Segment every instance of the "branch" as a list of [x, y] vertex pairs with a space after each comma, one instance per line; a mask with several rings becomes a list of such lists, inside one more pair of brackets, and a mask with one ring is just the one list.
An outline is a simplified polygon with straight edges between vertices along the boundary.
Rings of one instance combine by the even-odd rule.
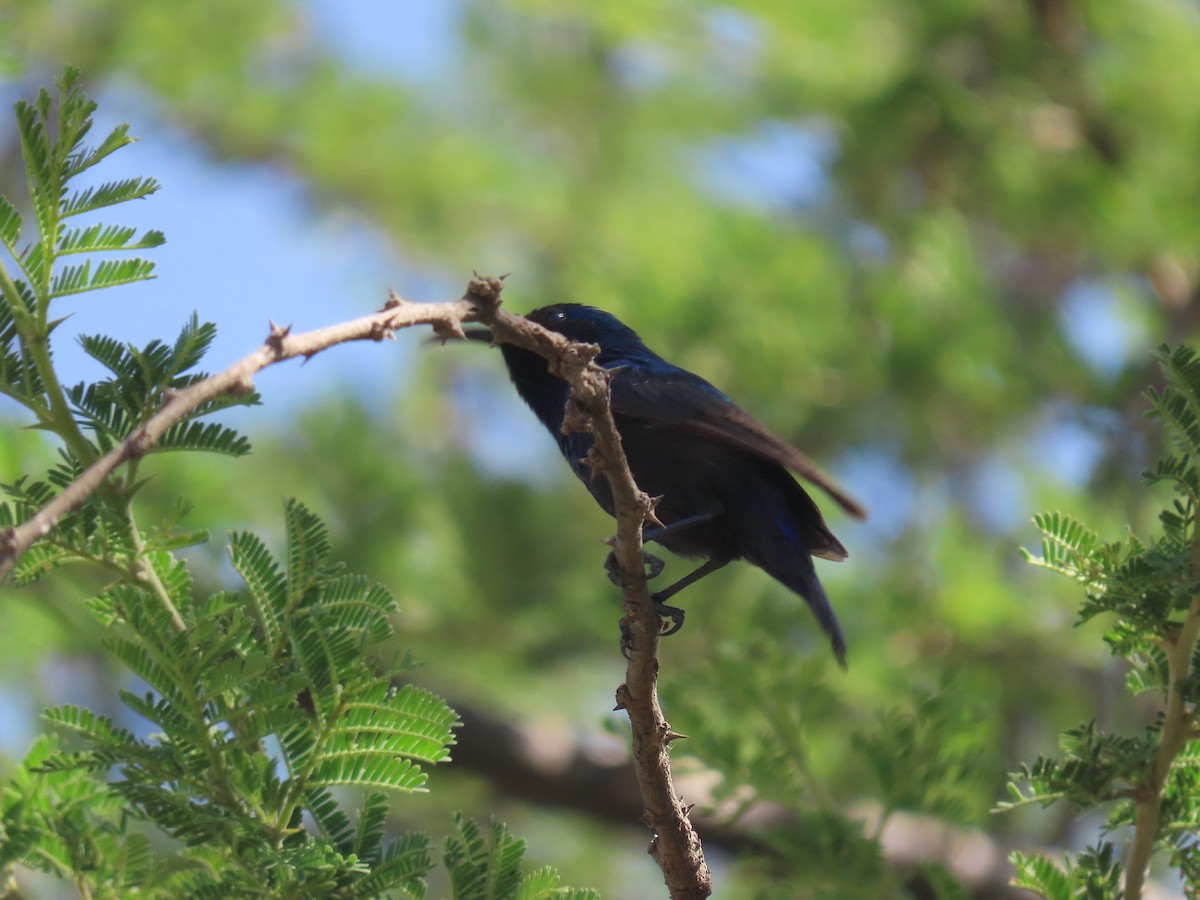
[[253, 389], [252, 377], [267, 366], [298, 357], [307, 359], [332, 346], [358, 340], [381, 340], [392, 337], [397, 329], [428, 323], [442, 337], [461, 335], [461, 323], [474, 320], [474, 307], [465, 300], [436, 304], [407, 303], [393, 293], [384, 308], [374, 314], [301, 334], [291, 335], [290, 328], [273, 325], [264, 345], [216, 375], [180, 391], [167, 394], [160, 410], [116, 447], [94, 463], [58, 495], [22, 525], [0, 531], [0, 583], [18, 559], [38, 539], [48, 534], [62, 516], [81, 507], [115, 470], [127, 462], [141, 458], [174, 426], [203, 404], [225, 394], [240, 395]]
[[634, 764], [644, 804], [643, 821], [655, 832], [649, 851], [660, 867], [673, 900], [701, 900], [712, 895], [711, 876], [698, 837], [688, 817], [691, 807], [683, 804], [674, 790], [667, 746], [680, 735], [673, 732], [663, 716], [656, 692], [660, 619], [652, 603], [645, 579], [641, 532], [644, 522], [653, 521], [654, 501], [637, 487], [626, 461], [610, 407], [609, 382], [613, 374], [594, 363], [599, 347], [574, 343], [519, 316], [500, 310], [501, 278], [475, 278], [466, 294], [476, 305], [478, 319], [491, 327], [494, 341], [512, 343], [547, 358], [552, 372], [570, 384], [571, 394], [563, 431], [590, 431], [595, 441], [586, 461], [592, 471], [607, 477], [616, 507], [617, 531], [614, 549], [622, 577], [625, 617], [633, 638], [625, 682], [616, 689], [617, 709], [625, 709], [631, 721]]

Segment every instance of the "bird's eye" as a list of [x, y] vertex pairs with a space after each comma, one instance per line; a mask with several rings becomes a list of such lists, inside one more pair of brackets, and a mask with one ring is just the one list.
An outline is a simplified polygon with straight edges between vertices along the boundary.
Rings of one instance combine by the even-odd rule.
[[551, 317], [552, 322], [560, 323], [566, 321], [566, 313], [560, 310], [553, 313]]

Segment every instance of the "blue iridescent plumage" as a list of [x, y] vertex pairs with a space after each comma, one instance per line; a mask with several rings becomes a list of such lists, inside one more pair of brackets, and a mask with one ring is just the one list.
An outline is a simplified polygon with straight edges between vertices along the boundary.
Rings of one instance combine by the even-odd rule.
[[[787, 471], [793, 470], [824, 490], [852, 515], [863, 518], [863, 509], [826, 478], [811, 461], [748, 415], [709, 382], [664, 360], [647, 347], [634, 331], [603, 310], [575, 304], [558, 304], [533, 311], [528, 318], [571, 339], [600, 345], [599, 366], [619, 369], [611, 382], [613, 414], [631, 470], [641, 490], [662, 499], [655, 512], [666, 527], [647, 531], [646, 536], [679, 555], [707, 560], [698, 570], [654, 596], [660, 606], [678, 590], [734, 560], [743, 559], [759, 567], [805, 599], [828, 637], [839, 662], [844, 662], [846, 648], [842, 632], [814, 568], [812, 556], [841, 561], [848, 553], [827, 526], [816, 504]], [[500, 347], [516, 389], [555, 438], [572, 469], [607, 513], [615, 513], [607, 480], [593, 475], [582, 461], [591, 445], [591, 435], [561, 433], [568, 393], [567, 384], [550, 373], [544, 358], [507, 343]]]

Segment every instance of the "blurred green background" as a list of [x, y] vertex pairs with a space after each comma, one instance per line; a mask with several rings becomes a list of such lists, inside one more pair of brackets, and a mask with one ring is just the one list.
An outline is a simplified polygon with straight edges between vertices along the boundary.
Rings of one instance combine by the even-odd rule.
[[[674, 751], [684, 797], [702, 810], [720, 897], [889, 896], [914, 888], [914, 860], [939, 861], [974, 896], [999, 896], [1006, 850], [1079, 848], [1101, 824], [1060, 810], [992, 815], [1008, 772], [1083, 718], [1127, 728], [1153, 714], [1130, 701], [1100, 639], [1104, 622], [1074, 629], [1075, 591], [1020, 561], [1034, 511], [1063, 508], [1115, 536], [1152, 527], [1154, 500], [1138, 479], [1161, 438], [1144, 416], [1153, 346], [1192, 338], [1200, 299], [1200, 8], [1185, 0], [831, 0], [742, 2], [202, 0], [0, 0], [0, 100], [28, 98], [73, 63], [100, 104], [100, 129], [126, 120], [143, 141], [106, 164], [99, 176], [155, 175], [164, 189], [123, 218], [167, 231], [157, 281], [64, 304], [56, 354], [67, 383], [95, 376], [71, 336], [101, 331], [131, 342], [172, 337], [194, 309], [221, 329], [209, 369], [221, 368], [262, 341], [269, 319], [309, 329], [380, 308], [389, 285], [411, 300], [456, 298], [473, 271], [510, 274], [505, 302], [514, 312], [569, 299], [618, 314], [668, 359], [702, 374], [834, 472], [873, 514], [859, 525], [825, 504], [851, 559], [817, 566], [848, 635], [850, 670], [841, 674], [803, 604], [756, 569], [735, 565], [687, 592], [688, 627], [664, 644], [662, 691], [671, 724], [693, 737]], [[427, 665], [416, 674], [464, 713], [457, 763], [433, 772], [430, 794], [396, 804], [397, 826], [446, 833], [450, 809], [499, 814], [571, 883], [618, 897], [660, 896], [661, 884], [625, 781], [623, 720], [608, 711], [625, 666], [616, 649], [620, 598], [600, 569], [611, 527], [509, 387], [498, 354], [475, 346], [434, 346], [412, 330], [392, 344], [348, 347], [261, 375], [265, 407], [228, 415], [256, 445], [247, 461], [156, 459], [148, 505], [190, 495], [215, 540], [190, 558], [205, 584], [237, 586], [222, 556], [227, 529], [251, 527], [278, 538], [282, 496], [295, 495], [331, 522], [341, 556], [401, 597], [401, 640]], [[69, 699], [115, 715], [115, 672], [80, 601], [95, 579], [86, 572], [0, 595], [0, 776], [28, 749], [42, 705]], [[0, 404], [0, 482], [39, 468], [54, 450]], [[24, 202], [16, 128], [0, 116], [0, 191]], [[890, 812], [882, 860], [854, 836]], [[677, 578], [691, 563], [672, 560], [663, 578]]]

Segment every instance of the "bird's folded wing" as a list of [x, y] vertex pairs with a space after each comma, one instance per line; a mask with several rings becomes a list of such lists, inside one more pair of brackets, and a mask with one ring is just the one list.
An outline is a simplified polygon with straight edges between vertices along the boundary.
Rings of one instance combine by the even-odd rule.
[[678, 426], [721, 443], [738, 448], [789, 469], [823, 490], [849, 514], [858, 519], [866, 519], [866, 510], [822, 472], [811, 459], [771, 432], [704, 379], [678, 368], [671, 372], [649, 374], [630, 368], [618, 372], [611, 383], [613, 413], [643, 419], [648, 422]]

